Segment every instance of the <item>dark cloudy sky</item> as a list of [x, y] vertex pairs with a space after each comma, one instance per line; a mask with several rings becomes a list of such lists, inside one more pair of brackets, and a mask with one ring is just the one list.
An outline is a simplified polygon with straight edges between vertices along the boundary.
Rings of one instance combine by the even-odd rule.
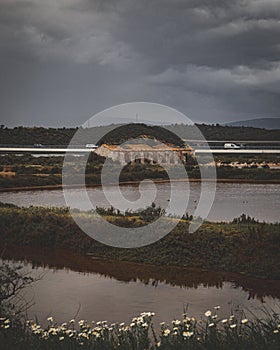
[[135, 101], [146, 101], [166, 104], [179, 110], [195, 121], [211, 123], [266, 117], [279, 117], [280, 99], [280, 0], [274, 0], [118, 0], [0, 0], [0, 103], [1, 123], [8, 125], [38, 125], [61, 126], [79, 125], [99, 111], [117, 104]]

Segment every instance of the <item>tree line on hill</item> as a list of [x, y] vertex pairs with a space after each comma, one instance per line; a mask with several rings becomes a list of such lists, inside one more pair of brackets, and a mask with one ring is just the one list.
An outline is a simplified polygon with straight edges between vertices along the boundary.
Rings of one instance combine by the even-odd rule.
[[[201, 139], [200, 131], [207, 140], [225, 140], [232, 141], [237, 140], [276, 141], [280, 141], [280, 130], [271, 130], [249, 127], [237, 127], [216, 125], [198, 124], [194, 125], [176, 124], [164, 126], [153, 126], [137, 123], [122, 125], [114, 124], [90, 128], [79, 128], [79, 135], [76, 141], [77, 144], [95, 143], [100, 144], [105, 143], [114, 144], [118, 144], [134, 138], [145, 136], [155, 138], [160, 141], [162, 141], [180, 146], [182, 142], [180, 138]], [[8, 128], [2, 125], [0, 128], [0, 144], [25, 145], [41, 144], [52, 145], [67, 145], [75, 134], [78, 128], [64, 128], [25, 127], [21, 126], [12, 128]]]

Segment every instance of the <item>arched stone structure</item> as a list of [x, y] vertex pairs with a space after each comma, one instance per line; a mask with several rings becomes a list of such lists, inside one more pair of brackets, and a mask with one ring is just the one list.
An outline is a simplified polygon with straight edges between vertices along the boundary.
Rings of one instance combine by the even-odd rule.
[[110, 145], [104, 144], [94, 151], [100, 155], [118, 162], [122, 165], [124, 165], [130, 162], [134, 163], [136, 159], [142, 164], [148, 164], [150, 159], [150, 164], [153, 160], [160, 164], [173, 165], [178, 164], [178, 159], [180, 159], [183, 164], [185, 164], [189, 156], [194, 157], [194, 150], [190, 147], [186, 145], [186, 147], [177, 147], [173, 146], [155, 147], [145, 144], [132, 144], [126, 143], [124, 147], [116, 145]]

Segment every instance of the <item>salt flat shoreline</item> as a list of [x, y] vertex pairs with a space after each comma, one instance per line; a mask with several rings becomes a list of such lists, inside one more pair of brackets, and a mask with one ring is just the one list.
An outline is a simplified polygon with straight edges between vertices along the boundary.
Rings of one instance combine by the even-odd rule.
[[[60, 184], [56, 185], [36, 186], [24, 186], [5, 188], [0, 188], [0, 192], [10, 192], [21, 191], [52, 190], [56, 190], [66, 188], [80, 188], [83, 186], [78, 184], [70, 185], [64, 185], [66, 186]], [[280, 179], [275, 180], [264, 180], [242, 179], [217, 179], [216, 182], [218, 183], [237, 183], [260, 184], [280, 184]], [[123, 186], [139, 185], [141, 182], [146, 181], [145, 180], [130, 181], [120, 182], [119, 184], [115, 183], [109, 183], [104, 186], [114, 186], [118, 185]], [[183, 182], [187, 181], [192, 182], [201, 182], [201, 179], [176, 179], [171, 182]], [[172, 181], [165, 179], [152, 179], [153, 182], [158, 184], [165, 183], [169, 183]], [[92, 184], [85, 187], [90, 188], [102, 187], [102, 184]], [[206, 179], [203, 181], [210, 182], [215, 182], [215, 180], [211, 179]]]

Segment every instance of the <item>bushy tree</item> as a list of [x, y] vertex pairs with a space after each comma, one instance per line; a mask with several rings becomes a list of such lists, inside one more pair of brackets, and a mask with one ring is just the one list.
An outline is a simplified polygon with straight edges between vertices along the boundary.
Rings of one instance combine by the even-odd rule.
[[30, 305], [27, 301], [20, 299], [20, 292], [35, 280], [22, 270], [22, 266], [19, 265], [15, 266], [6, 262], [2, 262], [0, 266], [0, 312], [2, 316], [9, 316], [9, 317], [18, 315], [27, 309]]
[[153, 202], [152, 204], [143, 210], [139, 212], [139, 218], [146, 222], [151, 222], [164, 215], [165, 214], [165, 210], [158, 206]]

